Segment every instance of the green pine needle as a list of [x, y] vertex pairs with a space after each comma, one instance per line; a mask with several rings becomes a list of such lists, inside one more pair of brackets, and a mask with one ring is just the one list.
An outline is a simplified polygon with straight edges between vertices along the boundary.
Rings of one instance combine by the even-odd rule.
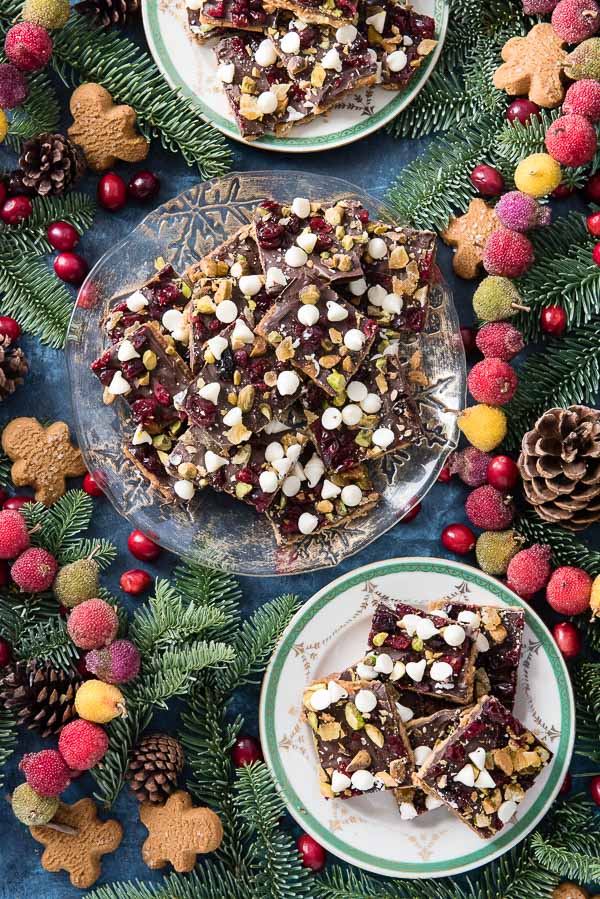
[[113, 719], [106, 727], [109, 740], [109, 747], [101, 762], [89, 772], [96, 782], [96, 790], [93, 795], [96, 800], [106, 809], [110, 809], [120, 792], [125, 782], [125, 776], [130, 754], [143, 732], [149, 725], [152, 715], [150, 707], [138, 705], [127, 705], [127, 717]]
[[109, 541], [103, 538], [99, 539], [81, 538], [73, 541], [66, 547], [60, 549], [57, 558], [60, 564], [64, 565], [77, 560], [92, 557], [101, 570], [106, 568], [116, 558], [116, 547]]
[[32, 535], [32, 543], [46, 549], [54, 555], [67, 552], [79, 540], [80, 534], [89, 527], [93, 510], [93, 499], [82, 489], [74, 489], [66, 492], [58, 501], [48, 508], [41, 503], [28, 503], [22, 510], [30, 529], [37, 528]]
[[57, 96], [53, 86], [46, 72], [43, 71], [28, 75], [29, 94], [25, 102], [11, 112], [8, 134], [6, 138], [6, 144], [11, 150], [19, 152], [22, 141], [38, 135], [44, 132], [55, 132], [59, 126], [60, 116], [60, 108]]
[[577, 732], [576, 753], [593, 762], [600, 763], [600, 662], [584, 662], [575, 670], [573, 678], [575, 692], [577, 713]]
[[150, 659], [142, 656], [142, 673], [128, 692], [135, 704], [150, 705], [166, 709], [168, 700], [176, 696], [186, 695], [197, 681], [201, 672], [208, 668], [220, 668], [235, 659], [235, 653], [231, 646], [225, 643], [198, 641], [180, 648], [172, 648], [165, 650], [158, 649], [155, 656]]
[[14, 248], [0, 239], [0, 308], [1, 314], [18, 318], [20, 324], [23, 329], [39, 337], [42, 343], [54, 348], [63, 348], [68, 326], [73, 307], [73, 297], [62, 283], [52, 275], [46, 262], [31, 255], [15, 254]]
[[66, 671], [71, 671], [78, 657], [79, 653], [67, 631], [66, 621], [56, 613], [53, 618], [35, 624], [27, 629], [18, 644], [18, 657], [25, 660], [36, 659], [46, 661], [56, 668], [60, 668]]
[[17, 730], [15, 721], [11, 712], [3, 707], [0, 707], [0, 788], [4, 787], [5, 767], [6, 763], [13, 753], [17, 738]]
[[2, 449], [0, 447], [0, 487], [4, 489], [8, 487], [11, 483], [11, 472], [12, 462]]
[[252, 899], [248, 886], [239, 876], [227, 870], [225, 866], [211, 859], [205, 860], [189, 874], [168, 873], [160, 883], [127, 882], [101, 886], [86, 894], [84, 899]]
[[600, 838], [598, 833], [570, 833], [567, 838], [544, 836], [537, 831], [532, 838], [532, 845], [537, 862], [561, 878], [581, 883], [596, 882], [600, 880]]
[[81, 235], [92, 226], [96, 206], [94, 202], [88, 195], [76, 192], [69, 192], [63, 197], [37, 197], [32, 200], [33, 210], [32, 215], [22, 223], [2, 231], [2, 243], [26, 253], [43, 255], [54, 251], [46, 236], [47, 226], [56, 221], [66, 221], [73, 225]]

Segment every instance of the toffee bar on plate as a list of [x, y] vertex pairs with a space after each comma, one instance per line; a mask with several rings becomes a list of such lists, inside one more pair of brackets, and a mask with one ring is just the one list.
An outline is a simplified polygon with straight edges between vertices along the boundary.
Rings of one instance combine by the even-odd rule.
[[[451, 712], [457, 710], [456, 704], [447, 702], [443, 697], [439, 698], [402, 689], [395, 684], [397, 695], [397, 708], [403, 722], [408, 726], [410, 722], [428, 718], [438, 712], [450, 708]], [[338, 676], [340, 680], [358, 681], [389, 680], [386, 674], [377, 668], [377, 656], [373, 654], [365, 657], [358, 662], [342, 671]], [[381, 668], [387, 670], [388, 664], [384, 655], [381, 661]]]
[[446, 616], [437, 616], [406, 604], [398, 603], [392, 608], [381, 602], [374, 612], [368, 641], [369, 651], [366, 660], [374, 658], [383, 678], [390, 680], [399, 688], [438, 697], [443, 696], [447, 701], [464, 705], [471, 702], [473, 694], [474, 664], [477, 653], [476, 641], [479, 631], [477, 627], [450, 622]]
[[189, 287], [170, 265], [166, 264], [137, 290], [111, 307], [103, 323], [104, 328], [112, 343], [120, 341], [127, 330], [137, 325], [152, 321], [161, 323], [164, 332], [171, 333], [184, 353], [188, 342], [188, 333], [181, 314], [191, 295]]
[[319, 776], [321, 794], [327, 799], [346, 798], [380, 790], [391, 789], [410, 783], [413, 770], [413, 756], [404, 726], [397, 712], [393, 687], [380, 683], [349, 683], [331, 677], [315, 681], [306, 688], [303, 695], [303, 714], [311, 728], [320, 766]]
[[434, 38], [435, 22], [433, 18], [415, 11], [409, 5], [392, 0], [366, 0], [361, 9], [361, 27], [365, 29], [369, 46], [375, 50], [381, 62], [381, 85], [386, 90], [401, 90], [406, 88], [427, 56], [435, 49], [437, 42]]
[[377, 458], [418, 442], [422, 434], [419, 416], [403, 368], [396, 355], [372, 354], [352, 377], [336, 401], [318, 393], [313, 385], [306, 385], [300, 398], [305, 408], [311, 438], [328, 468], [334, 471], [342, 471], [361, 462]]
[[328, 25], [335, 28], [344, 24], [356, 24], [358, 20], [358, 0], [303, 0], [264, 0], [266, 9], [270, 11], [287, 10], [304, 22]]
[[118, 344], [114, 344], [92, 363], [91, 368], [104, 387], [103, 401], [108, 405], [121, 395], [130, 407], [134, 421], [139, 425], [138, 432], [139, 439], [146, 439], [140, 431], [140, 427], [146, 435], [159, 435], [186, 418], [179, 401], [191, 378], [191, 373], [187, 365], [176, 351], [173, 339], [162, 334], [158, 322], [140, 325], [129, 331]]
[[324, 285], [302, 278], [288, 285], [270, 310], [259, 323], [256, 330], [273, 347], [278, 358], [293, 365], [314, 381], [321, 390], [333, 397], [343, 395], [346, 386], [369, 351], [377, 333], [376, 324], [342, 301], [334, 291]]
[[441, 610], [447, 613], [450, 618], [461, 623], [479, 625], [478, 649], [477, 668], [475, 676], [476, 699], [485, 694], [496, 696], [511, 710], [514, 701], [517, 684], [517, 672], [522, 649], [525, 614], [522, 609], [470, 604], [453, 600], [440, 599], [430, 605], [430, 611]]
[[464, 712], [457, 728], [433, 751], [414, 777], [414, 783], [435, 799], [440, 800], [477, 834], [484, 839], [492, 837], [510, 821], [537, 778], [552, 758], [552, 753], [539, 739], [511, 714], [497, 698], [485, 696], [473, 709]]
[[[266, 11], [261, 0], [202, 0], [193, 21], [199, 21], [202, 25], [226, 29], [237, 29], [241, 31], [252, 31], [261, 32], [274, 22], [274, 16]], [[191, 11], [188, 5], [188, 13], [191, 22]]]
[[[409, 741], [414, 754], [415, 767], [417, 771], [424, 763], [435, 748], [455, 730], [463, 713], [462, 709], [454, 707], [440, 710], [425, 718], [413, 719], [406, 725]], [[442, 801], [424, 792], [420, 787], [412, 786], [398, 788], [395, 793], [400, 816], [403, 820], [408, 820], [444, 805]]]

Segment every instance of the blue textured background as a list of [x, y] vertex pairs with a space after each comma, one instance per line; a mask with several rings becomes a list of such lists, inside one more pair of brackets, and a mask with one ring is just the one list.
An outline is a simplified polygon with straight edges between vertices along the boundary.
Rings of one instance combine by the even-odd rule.
[[[269, 599], [288, 591], [296, 592], [307, 598], [339, 574], [375, 560], [408, 555], [447, 556], [438, 539], [443, 527], [451, 521], [466, 521], [463, 507], [466, 490], [456, 480], [449, 484], [436, 484], [423, 503], [423, 512], [412, 523], [401, 525], [337, 568], [292, 578], [262, 579], [242, 578], [243, 604], [247, 613]], [[269, 153], [232, 143], [234, 169], [248, 171], [259, 169], [302, 169], [315, 173], [315, 192], [318, 196], [318, 175], [327, 174], [345, 178], [381, 199], [402, 167], [419, 155], [428, 141], [398, 141], [381, 131], [352, 146], [322, 154], [288, 155]], [[9, 805], [3, 801], [0, 805], [0, 833], [3, 839], [0, 896], [4, 899], [70, 899], [82, 893], [71, 886], [66, 873], [51, 875], [42, 870], [39, 861], [42, 849], [12, 815]], [[41, 419], [72, 421], [63, 354], [40, 346], [38, 340], [27, 337], [22, 341], [32, 369], [25, 386], [0, 407], [2, 422], [19, 415], [34, 415]], [[140, 847], [147, 832], [139, 822], [136, 801], [126, 788], [111, 813], [124, 825], [125, 835], [118, 852], [104, 858], [99, 884], [134, 878], [159, 881], [162, 873], [150, 871], [142, 861]], [[150, 210], [133, 203], [115, 215], [99, 209], [93, 229], [81, 240], [80, 251], [91, 264], [116, 242], [124, 237]], [[197, 172], [187, 167], [180, 157], [162, 150], [155, 141], [147, 161], [141, 167], [120, 165], [117, 170], [127, 180], [138, 167], [152, 168], [161, 178], [161, 190], [156, 205], [197, 184]], [[118, 546], [118, 555], [105, 581], [117, 593], [119, 573], [138, 564], [127, 552], [126, 541], [130, 529], [104, 499], [95, 500], [94, 535], [109, 537]], [[462, 322], [471, 322], [470, 286], [453, 278], [449, 251], [442, 245], [439, 258], [443, 273], [455, 291], [455, 298]], [[42, 742], [21, 731], [18, 748], [8, 767], [6, 786], [8, 791], [23, 779], [15, 766], [24, 752], [42, 748]], [[240, 698], [240, 709], [246, 717], [246, 731], [256, 734], [256, 695]], [[63, 795], [70, 802], [93, 792], [94, 781], [85, 775]], [[165, 551], [154, 565], [142, 565], [154, 575], [169, 576], [176, 559]], [[0, 148], [0, 169], [15, 168], [15, 157]], [[78, 188], [94, 194], [97, 179], [89, 175]], [[176, 713], [171, 713], [163, 723], [170, 728], [176, 728]], [[140, 600], [121, 595], [131, 610]], [[144, 42], [139, 28], [128, 32]], [[63, 108], [67, 107], [68, 93], [62, 89]], [[564, 212], [567, 204], [562, 203], [559, 211]], [[161, 727], [160, 716], [154, 720]]]

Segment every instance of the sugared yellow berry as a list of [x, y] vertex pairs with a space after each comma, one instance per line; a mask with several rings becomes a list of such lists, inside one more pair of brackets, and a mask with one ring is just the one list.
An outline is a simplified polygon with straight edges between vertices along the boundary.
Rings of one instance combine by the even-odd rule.
[[597, 575], [592, 584], [590, 600], [590, 606], [593, 617], [600, 617], [600, 575]]
[[530, 196], [537, 198], [548, 195], [558, 187], [562, 179], [562, 172], [559, 163], [546, 153], [537, 153], [527, 157], [520, 162], [515, 170], [514, 179], [517, 189]]
[[75, 698], [75, 708], [79, 716], [84, 719], [99, 724], [107, 723], [116, 717], [125, 715], [125, 700], [122, 693], [116, 686], [97, 680], [87, 680], [78, 688]]
[[6, 115], [2, 109], [0, 109], [0, 144], [4, 141], [8, 132], [9, 123]]
[[70, 11], [70, 5], [69, 0], [25, 0], [22, 12], [22, 16], [23, 20], [39, 25], [49, 30], [62, 28], [66, 23], [69, 17]]
[[505, 412], [499, 408], [483, 404], [479, 404], [466, 409], [458, 416], [458, 426], [469, 442], [478, 449], [484, 452], [489, 452], [499, 445], [505, 437], [507, 430], [507, 420]]

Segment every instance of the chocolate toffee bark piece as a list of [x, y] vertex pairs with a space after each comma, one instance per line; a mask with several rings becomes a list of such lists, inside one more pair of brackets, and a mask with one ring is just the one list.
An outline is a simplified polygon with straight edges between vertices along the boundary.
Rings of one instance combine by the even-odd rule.
[[483, 697], [478, 705], [464, 712], [457, 728], [432, 753], [414, 777], [415, 783], [433, 797], [441, 801], [481, 837], [486, 839], [492, 837], [512, 819], [520, 803], [552, 757], [552, 753], [539, 739], [511, 714], [496, 697]]
[[185, 409], [192, 423], [201, 430], [204, 444], [212, 448], [237, 446], [248, 441], [253, 435], [262, 431], [269, 422], [279, 418], [298, 396], [301, 388], [301, 378], [289, 363], [280, 360], [262, 337], [255, 335], [244, 320], [240, 318], [225, 331], [207, 341], [204, 351], [204, 366], [189, 389], [185, 401]]
[[260, 267], [256, 245], [250, 234], [251, 226], [246, 226], [222, 246], [186, 271], [186, 278], [192, 286], [192, 297], [185, 311], [185, 318], [189, 325], [190, 335], [189, 350], [191, 370], [196, 374], [203, 365], [203, 348], [207, 340], [223, 331], [241, 315], [251, 328], [273, 304], [273, 298], [268, 296], [264, 288], [264, 278]]
[[267, 38], [261, 40], [259, 36], [239, 33], [234, 36], [221, 39], [214, 49], [219, 63], [218, 73], [242, 136], [248, 140], [256, 139], [266, 132], [276, 132], [282, 135], [286, 133], [298, 122], [308, 121], [310, 116], [302, 105], [284, 66], [279, 60], [272, 41]]
[[202, 442], [202, 436], [193, 426], [183, 436], [168, 458], [168, 467], [174, 476], [227, 493], [256, 509], [260, 513], [265, 512], [273, 502], [282, 484], [293, 470], [307, 441], [306, 437], [302, 432], [288, 431], [277, 440], [257, 439], [235, 448], [223, 449], [218, 452], [208, 448]]
[[479, 626], [477, 669], [475, 677], [475, 689], [477, 698], [486, 693], [495, 696], [511, 709], [513, 704], [517, 685], [517, 673], [522, 649], [525, 614], [524, 610], [508, 607], [478, 606], [451, 600], [441, 600], [431, 604], [430, 610], [441, 609], [460, 624], [466, 623]]
[[321, 390], [333, 397], [343, 395], [346, 386], [370, 349], [377, 332], [377, 324], [358, 313], [351, 305], [345, 303], [328, 287], [303, 278], [288, 285], [278, 300], [257, 326], [257, 333], [263, 336], [274, 349], [279, 360], [289, 363], [300, 370], [315, 382]]
[[139, 324], [152, 321], [161, 323], [164, 331], [171, 334], [181, 347], [186, 347], [189, 337], [182, 313], [191, 295], [191, 291], [189, 287], [170, 265], [164, 265], [159, 271], [129, 296], [113, 306], [104, 321], [104, 328], [112, 343], [120, 341], [127, 330]]
[[341, 474], [326, 474], [322, 461], [315, 454], [297, 466], [282, 484], [282, 490], [268, 511], [278, 545], [297, 542], [307, 535], [314, 534], [352, 521], [367, 514], [378, 502], [379, 496], [373, 487], [366, 466], [359, 466]]
[[319, 773], [321, 795], [329, 799], [340, 798], [344, 799], [378, 790], [392, 789], [411, 782], [413, 767], [412, 753], [403, 724], [395, 708], [395, 691], [391, 686], [378, 683], [348, 683], [332, 677], [313, 682], [303, 693], [303, 714], [311, 728], [320, 766]]
[[313, 386], [307, 385], [300, 399], [305, 406], [310, 435], [327, 468], [334, 471], [342, 471], [363, 461], [381, 457], [418, 441], [421, 435], [419, 416], [400, 362], [395, 355], [378, 355], [366, 361], [345, 387], [345, 392], [340, 394], [333, 403]]
[[266, 9], [274, 11], [279, 10], [289, 10], [304, 22], [316, 23], [331, 26], [336, 28], [344, 24], [358, 24], [358, 0], [264, 0]]
[[[417, 771], [427, 760], [431, 752], [456, 729], [464, 710], [456, 708], [450, 709], [442, 709], [425, 718], [411, 720], [407, 725], [407, 733], [414, 757], [415, 767]], [[412, 786], [396, 789], [395, 794], [400, 815], [403, 820], [408, 820], [439, 807], [444, 803], [424, 791], [418, 787]]]
[[438, 42], [434, 40], [435, 20], [415, 11], [408, 5], [390, 0], [367, 0], [361, 11], [361, 29], [366, 31], [369, 46], [375, 49], [381, 61], [381, 85], [388, 90], [402, 90], [407, 86], [426, 57], [433, 51]]
[[473, 693], [474, 665], [477, 649], [476, 642], [479, 631], [476, 626], [449, 622], [447, 617], [425, 612], [418, 608], [402, 603], [395, 604], [393, 608], [381, 602], [374, 612], [368, 642], [370, 653], [377, 656], [376, 663], [383, 670], [382, 677], [387, 677], [399, 688], [432, 696], [443, 696], [448, 702], [466, 704], [471, 701]]
[[273, 41], [290, 77], [304, 94], [305, 106], [315, 114], [322, 114], [349, 92], [354, 92], [375, 83], [377, 76], [377, 65], [375, 55], [370, 52], [366, 39], [353, 24], [341, 25], [334, 31], [327, 27], [306, 23], [293, 19], [288, 23], [282, 22], [280, 30], [271, 32]]
[[254, 227], [262, 265], [266, 275], [266, 288], [268, 292], [278, 292], [291, 281], [308, 278], [333, 283], [356, 280], [363, 275], [360, 261], [368, 236], [362, 224], [368, 219], [368, 213], [356, 201], [341, 201], [330, 207], [298, 197], [288, 207], [271, 200], [263, 201], [254, 214]]
[[153, 488], [159, 491], [166, 500], [170, 502], [174, 500], [173, 481], [166, 470], [161, 458], [164, 454], [154, 446], [149, 434], [145, 433], [142, 440], [136, 441], [137, 430], [130, 442], [123, 446], [123, 453], [150, 483]]
[[214, 24], [206, 24], [201, 21], [200, 9], [202, 0], [189, 0], [194, 6], [198, 4], [197, 8], [187, 5], [186, 9], [189, 29], [198, 43], [203, 44], [222, 36], [226, 33], [225, 30]]
[[408, 331], [421, 332], [425, 326], [432, 269], [435, 259], [436, 237], [433, 232], [415, 230], [398, 226], [393, 228], [384, 223], [374, 222], [367, 225], [369, 237], [362, 260], [364, 276], [349, 284], [346, 290], [362, 310], [378, 321], [380, 325], [394, 332]]
[[191, 25], [193, 11], [195, 14], [195, 21], [199, 21], [202, 25], [244, 31], [252, 31], [261, 32], [274, 21], [274, 15], [267, 13], [261, 0], [192, 0], [192, 6], [198, 6], [198, 10], [191, 10], [188, 2], [188, 14]]
[[109, 405], [119, 396], [123, 397], [130, 407], [133, 419], [148, 435], [157, 435], [179, 425], [186, 417], [180, 405], [191, 376], [189, 368], [176, 351], [173, 339], [163, 336], [157, 323], [143, 324], [128, 332], [122, 340], [107, 350], [90, 366], [104, 387], [103, 401]]

